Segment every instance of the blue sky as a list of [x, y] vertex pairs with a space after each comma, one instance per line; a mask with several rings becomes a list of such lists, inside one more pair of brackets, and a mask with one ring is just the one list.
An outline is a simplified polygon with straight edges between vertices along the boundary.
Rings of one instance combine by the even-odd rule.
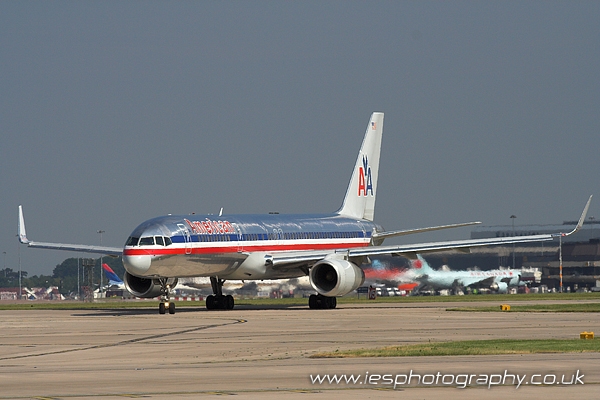
[[[390, 230], [478, 220], [490, 225], [511, 223], [510, 215], [517, 215], [516, 224], [558, 223], [578, 217], [589, 194], [598, 194], [600, 131], [600, 2], [428, 2], [278, 1], [182, 2], [131, 1], [127, 2], [26, 1], [0, 3], [0, 188], [0, 230], [7, 267], [17, 269], [17, 207], [23, 206], [31, 240], [99, 245], [101, 229], [103, 245], [122, 246], [130, 232], [143, 220], [168, 213], [243, 213], [307, 213], [335, 211], [341, 203], [370, 114], [376, 110], [386, 114], [375, 220]], [[50, 274], [55, 265], [76, 253], [21, 248], [22, 268], [31, 274]], [[466, 229], [401, 239], [421, 241], [469, 237]], [[600, 197], [592, 204], [589, 215], [600, 217]]]

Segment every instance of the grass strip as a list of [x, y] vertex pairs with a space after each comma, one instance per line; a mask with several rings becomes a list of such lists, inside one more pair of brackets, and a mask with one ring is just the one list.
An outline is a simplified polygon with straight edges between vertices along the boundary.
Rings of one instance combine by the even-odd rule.
[[478, 312], [556, 312], [600, 312], [600, 303], [575, 303], [551, 304], [517, 305], [510, 305], [510, 310], [506, 311], [502, 311], [499, 305], [497, 306], [473, 307], [461, 307], [447, 308], [446, 311]]
[[[515, 302], [537, 300], [567, 300], [574, 301], [583, 300], [598, 300], [600, 305], [600, 293], [549, 293], [545, 294], [498, 294], [454, 296], [409, 296], [379, 297], [374, 300], [368, 300], [364, 295], [359, 299], [354, 293], [337, 299], [337, 304], [383, 304], [394, 303], [401, 304], [458, 302], [463, 303], [487, 301], [494, 302], [493, 306], [478, 308], [461, 307], [448, 309], [454, 311], [492, 311], [499, 310], [499, 304], [510, 304], [512, 309], [519, 306], [514, 305]], [[49, 309], [65, 309], [69, 310], [102, 309], [158, 308], [158, 300], [135, 300], [105, 299], [89, 303], [78, 301], [42, 301], [0, 302], [0, 310]], [[236, 305], [255, 306], [277, 306], [281, 307], [302, 306], [308, 306], [308, 298], [294, 298], [272, 299], [258, 298], [256, 299], [236, 299]], [[187, 307], [205, 307], [204, 301], [175, 301], [178, 306]]]
[[596, 339], [591, 340], [573, 339], [522, 340], [501, 339], [497, 340], [484, 340], [424, 343], [410, 345], [392, 346], [382, 348], [327, 352], [318, 353], [310, 356], [310, 358], [347, 358], [370, 357], [397, 357], [420, 356], [446, 356], [469, 355], [491, 355], [514, 354], [555, 353], [569, 353], [600, 352], [600, 340]]

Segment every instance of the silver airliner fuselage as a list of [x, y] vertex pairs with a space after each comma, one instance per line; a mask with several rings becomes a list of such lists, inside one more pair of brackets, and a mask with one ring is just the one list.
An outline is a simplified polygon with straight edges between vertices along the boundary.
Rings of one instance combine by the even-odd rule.
[[154, 218], [139, 225], [131, 234], [123, 250], [123, 262], [128, 273], [141, 277], [158, 277], [167, 276], [176, 278], [198, 276], [218, 276], [225, 279], [271, 279], [297, 277], [306, 274], [301, 269], [288, 265], [284, 268], [271, 268], [273, 255], [283, 252], [287, 253], [314, 250], [331, 251], [370, 246], [373, 232], [382, 230], [380, 226], [370, 221], [344, 217], [338, 214], [314, 215], [296, 215], [266, 214], [262, 215], [230, 215], [201, 217], [197, 215], [178, 216], [170, 215]]

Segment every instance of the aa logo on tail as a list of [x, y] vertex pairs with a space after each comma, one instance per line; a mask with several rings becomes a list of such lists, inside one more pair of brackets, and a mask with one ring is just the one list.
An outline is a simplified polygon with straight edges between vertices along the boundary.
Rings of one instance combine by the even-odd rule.
[[371, 169], [368, 163], [368, 159], [366, 155], [363, 155], [363, 162], [362, 166], [359, 166], [358, 183], [358, 196], [367, 196], [369, 193], [372, 197], [374, 195], [373, 186], [372, 182]]

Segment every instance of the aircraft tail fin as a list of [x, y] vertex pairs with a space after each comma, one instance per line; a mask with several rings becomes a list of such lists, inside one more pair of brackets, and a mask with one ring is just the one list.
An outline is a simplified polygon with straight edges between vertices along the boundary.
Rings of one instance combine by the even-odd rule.
[[431, 274], [429, 273], [433, 272], [433, 270], [426, 260], [419, 254], [417, 254], [417, 260], [411, 261], [412, 265], [412, 269], [416, 272], [418, 272], [423, 275]]
[[112, 268], [105, 263], [104, 264], [103, 262], [102, 267], [106, 276], [109, 281], [109, 284], [113, 285], [114, 284], [122, 284], [124, 283], [112, 269]]
[[337, 212], [342, 215], [372, 221], [374, 217], [374, 212], [381, 145], [383, 126], [384, 114], [379, 112], [374, 112], [367, 127], [365, 135], [342, 206]]

